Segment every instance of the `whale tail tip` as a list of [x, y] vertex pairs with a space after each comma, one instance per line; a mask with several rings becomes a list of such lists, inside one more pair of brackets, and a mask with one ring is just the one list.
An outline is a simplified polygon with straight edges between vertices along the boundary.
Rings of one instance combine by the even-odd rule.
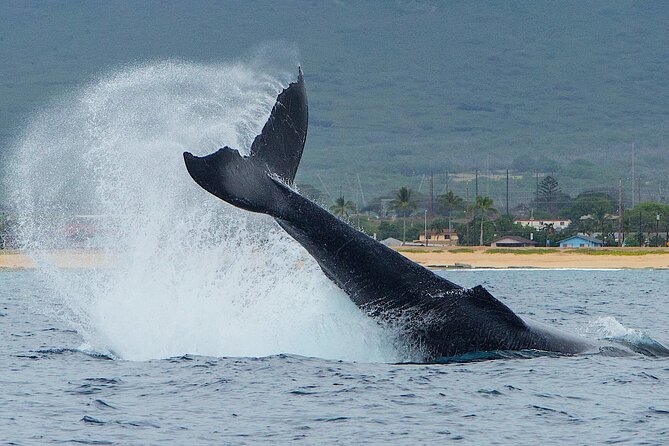
[[236, 150], [226, 147], [204, 157], [197, 157], [188, 152], [183, 154], [186, 167], [191, 177], [202, 187], [209, 192], [229, 203], [250, 211], [272, 214], [276, 203], [277, 186], [273, 178], [278, 178], [288, 184], [292, 184], [300, 162], [306, 140], [308, 120], [308, 106], [302, 70], [299, 66], [297, 81], [292, 83], [279, 94], [270, 115], [261, 132], [254, 140], [248, 157], [243, 156]]

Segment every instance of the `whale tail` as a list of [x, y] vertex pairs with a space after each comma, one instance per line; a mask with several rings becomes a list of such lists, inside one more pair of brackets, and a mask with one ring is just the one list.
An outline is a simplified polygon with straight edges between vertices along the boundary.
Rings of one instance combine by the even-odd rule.
[[243, 156], [237, 151], [226, 146], [214, 153], [203, 157], [197, 157], [188, 152], [183, 154], [186, 167], [190, 175], [202, 188], [229, 203], [249, 211], [279, 216], [282, 193], [281, 189], [276, 183], [276, 179], [292, 185], [303, 151], [307, 133], [308, 113], [307, 100], [302, 71], [298, 68], [298, 78], [279, 94], [268, 120], [265, 124], [261, 133], [254, 140], [248, 157]]

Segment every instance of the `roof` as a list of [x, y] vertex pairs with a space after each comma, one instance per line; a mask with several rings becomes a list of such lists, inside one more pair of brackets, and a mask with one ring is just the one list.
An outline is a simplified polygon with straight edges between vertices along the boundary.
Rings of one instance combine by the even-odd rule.
[[593, 237], [586, 235], [582, 234], [578, 234], [569, 237], [558, 242], [561, 243], [566, 242], [566, 241], [574, 239], [580, 239], [599, 244], [604, 244], [604, 242], [603, 241]]
[[385, 239], [380, 242], [381, 243], [387, 246], [400, 246], [402, 245], [402, 241], [399, 240], [391, 237]]
[[520, 236], [508, 235], [510, 236], [503, 236], [493, 241], [492, 243], [496, 243], [503, 240], [508, 239], [510, 239], [520, 243], [528, 244], [532, 244], [536, 245], [538, 243]]
[[[447, 234], [455, 234], [458, 232], [454, 229], [430, 229], [427, 231], [428, 235]], [[424, 229], [422, 232], [421, 230], [421, 234], [425, 233]]]
[[541, 219], [536, 218], [532, 219], [514, 219], [514, 222], [555, 222], [566, 221], [570, 221], [570, 219], [568, 218], [546, 219]]

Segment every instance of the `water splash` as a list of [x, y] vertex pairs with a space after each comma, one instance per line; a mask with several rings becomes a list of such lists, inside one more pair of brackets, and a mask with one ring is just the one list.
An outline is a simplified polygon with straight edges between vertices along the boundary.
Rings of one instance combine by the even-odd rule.
[[[18, 215], [17, 229], [20, 246], [35, 258], [58, 299], [61, 317], [67, 317], [82, 335], [87, 346], [127, 359], [146, 359], [188, 354], [223, 356], [260, 356], [282, 353], [366, 361], [397, 361], [388, 333], [358, 311], [345, 294], [329, 282], [306, 252], [266, 217], [241, 212], [201, 190], [188, 176], [180, 156], [185, 149], [201, 156], [227, 144], [246, 153], [268, 116], [277, 94], [293, 73], [270, 76], [251, 64], [206, 65], [169, 61], [128, 67], [108, 75], [61, 100], [35, 117], [17, 143], [8, 188]], [[67, 272], [54, 267], [44, 253], [48, 249], [69, 247], [71, 235], [62, 229], [77, 215], [95, 215], [95, 235], [85, 242], [113, 260], [111, 269]]]
[[626, 327], [614, 317], [610, 316], [597, 318], [589, 323], [586, 329], [586, 333], [591, 337], [602, 340], [611, 341], [617, 344], [623, 345], [634, 352], [653, 357], [665, 357], [669, 356], [669, 350], [656, 340], [652, 338], [640, 330]]
[[632, 336], [641, 336], [641, 331], [626, 327], [614, 317], [610, 316], [606, 316], [604, 317], [600, 317], [589, 322], [586, 328], [586, 333], [592, 337], [599, 339], [607, 339], [631, 335]]

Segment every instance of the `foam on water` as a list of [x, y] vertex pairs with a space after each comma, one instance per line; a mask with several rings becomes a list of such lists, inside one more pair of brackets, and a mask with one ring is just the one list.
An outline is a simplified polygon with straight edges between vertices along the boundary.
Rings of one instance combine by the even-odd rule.
[[600, 317], [594, 320], [590, 321], [585, 332], [597, 339], [602, 339], [617, 338], [627, 336], [636, 336], [640, 337], [642, 335], [641, 331], [626, 327], [614, 317], [610, 316], [603, 317]]
[[[35, 117], [16, 145], [8, 189], [19, 217], [17, 224], [20, 246], [33, 254], [55, 297], [53, 309], [73, 323], [90, 348], [128, 359], [161, 358], [189, 353], [219, 356], [260, 356], [282, 353], [366, 361], [393, 361], [397, 359], [389, 334], [364, 315], [324, 277], [313, 260], [268, 217], [244, 213], [206, 193], [191, 180], [183, 166], [182, 153], [185, 149], [201, 156], [227, 144], [245, 153], [267, 118], [277, 94], [295, 74], [286, 69], [277, 78], [253, 63], [206, 65], [171, 61], [127, 67], [108, 75], [58, 101]], [[55, 268], [43, 254], [47, 249], [67, 247], [69, 240], [64, 229], [76, 214], [95, 215], [96, 236], [88, 242], [113, 260], [111, 269], [68, 272]]]
[[659, 342], [640, 330], [626, 327], [614, 317], [610, 316], [597, 318], [589, 323], [586, 329], [588, 335], [597, 339], [611, 341], [624, 346], [635, 352], [649, 356], [654, 356], [665, 357], [669, 356], [669, 350]]

